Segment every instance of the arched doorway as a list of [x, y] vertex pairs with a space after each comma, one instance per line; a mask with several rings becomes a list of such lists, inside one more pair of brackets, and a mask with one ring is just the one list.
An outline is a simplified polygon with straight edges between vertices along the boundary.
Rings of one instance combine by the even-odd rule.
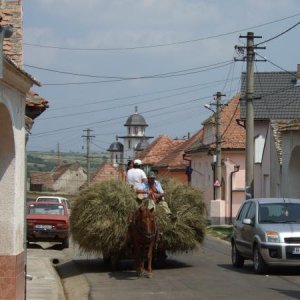
[[296, 146], [293, 150], [291, 154], [289, 163], [288, 176], [289, 188], [287, 189], [288, 195], [283, 195], [286, 196], [296, 198], [300, 198], [300, 186], [299, 182], [300, 174], [300, 146]]

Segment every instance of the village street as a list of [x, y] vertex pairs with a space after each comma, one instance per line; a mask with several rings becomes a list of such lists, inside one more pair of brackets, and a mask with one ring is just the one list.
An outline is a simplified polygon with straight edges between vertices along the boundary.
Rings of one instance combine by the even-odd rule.
[[224, 299], [265, 299], [269, 298], [273, 300], [288, 299], [300, 299], [300, 269], [279, 269], [273, 270], [267, 275], [257, 275], [253, 273], [251, 262], [247, 263], [243, 269], [233, 269], [230, 260], [230, 244], [208, 236], [198, 250], [191, 253], [186, 253], [179, 255], [170, 255], [165, 265], [155, 266], [153, 279], [137, 278], [132, 268], [132, 261], [122, 261], [115, 272], [108, 267], [104, 265], [101, 258], [82, 256], [77, 249], [66, 249], [59, 253], [52, 248], [46, 249], [31, 249], [27, 251], [34, 251], [42, 256], [47, 256], [52, 259], [59, 255], [58, 269], [63, 276], [65, 287], [74, 295], [78, 294], [85, 288], [84, 284], [88, 283], [90, 290], [90, 299], [154, 299], [201, 299], [205, 300]]

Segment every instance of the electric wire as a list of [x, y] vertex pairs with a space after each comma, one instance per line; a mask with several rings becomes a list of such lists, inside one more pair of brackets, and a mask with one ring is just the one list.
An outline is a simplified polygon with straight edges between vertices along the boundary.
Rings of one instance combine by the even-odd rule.
[[225, 67], [233, 63], [233, 61], [225, 61], [227, 62], [218, 63], [205, 67], [201, 67], [196, 71], [192, 71], [194, 68], [193, 69], [177, 71], [159, 74], [153, 75], [144, 76], [130, 77], [126, 77], [118, 79], [105, 80], [97, 81], [75, 82], [53, 83], [44, 83], [43, 86], [57, 86], [78, 85], [92, 84], [103, 83], [109, 83], [127, 81], [133, 80], [154, 79], [159, 79], [175, 77], [190, 75], [196, 74], [221, 68]]
[[262, 27], [283, 21], [289, 19], [296, 17], [300, 15], [300, 13], [299, 13], [279, 19], [257, 25], [244, 28], [225, 33], [218, 34], [209, 36], [186, 40], [174, 42], [149, 45], [129, 47], [122, 47], [100, 48], [88, 48], [64, 47], [47, 45], [31, 43], [24, 42], [23, 45], [27, 46], [43, 48], [55, 49], [59, 50], [78, 51], [122, 51], [152, 48], [180, 45], [202, 41], [216, 38], [230, 35], [256, 28]]
[[[66, 108], [71, 109], [84, 106], [91, 105], [108, 102], [109, 103], [122, 100], [136, 98], [152, 95], [170, 92], [179, 90], [192, 88], [195, 87], [200, 86], [204, 88], [210, 87], [224, 82], [226, 80], [215, 80], [217, 81], [213, 81], [197, 84], [185, 86], [180, 87], [171, 89], [161, 90], [147, 93], [131, 95], [132, 96], [119, 97], [100, 100], [98, 100], [82, 103], [84, 104], [72, 104], [72, 106], [69, 106], [71, 105], [61, 107], [53, 108], [50, 107], [49, 111], [59, 110], [66, 109]], [[240, 78], [238, 77], [234, 77], [233, 80], [237, 80]]]
[[260, 45], [268, 42], [278, 38], [279, 37], [285, 34], [290, 31], [296, 27], [300, 24], [300, 22], [299, 22], [295, 24], [286, 30], [280, 33], [275, 36], [268, 39], [253, 46], [256, 47]]

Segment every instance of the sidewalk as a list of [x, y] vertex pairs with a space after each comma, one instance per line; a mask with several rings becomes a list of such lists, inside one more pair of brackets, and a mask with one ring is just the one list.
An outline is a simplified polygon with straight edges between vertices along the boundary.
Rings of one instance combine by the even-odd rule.
[[32, 276], [32, 280], [26, 280], [26, 300], [65, 300], [64, 291], [61, 282], [60, 278], [54, 268], [50, 259], [46, 257], [42, 257], [31, 251], [27, 251], [27, 274]]

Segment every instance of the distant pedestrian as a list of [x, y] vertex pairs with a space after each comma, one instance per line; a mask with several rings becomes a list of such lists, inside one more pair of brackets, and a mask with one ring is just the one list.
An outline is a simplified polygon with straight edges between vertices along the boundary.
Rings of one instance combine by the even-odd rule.
[[127, 174], [128, 170], [132, 169], [133, 167], [133, 160], [128, 160], [127, 165], [126, 172]]
[[135, 189], [139, 187], [139, 183], [140, 184], [143, 182], [147, 182], [147, 177], [145, 173], [141, 168], [142, 164], [142, 161], [138, 159], [135, 159], [133, 163], [133, 168], [132, 168], [127, 171], [126, 179], [127, 183], [131, 185]]
[[139, 188], [135, 191], [140, 195], [142, 195], [143, 199], [148, 203], [147, 205], [149, 209], [154, 208], [155, 210], [155, 205], [159, 205], [162, 206], [165, 211], [168, 215], [172, 215], [172, 214], [167, 203], [164, 198], [165, 193], [162, 187], [160, 182], [156, 178], [156, 177], [155, 173], [151, 171], [148, 176], [148, 181], [143, 183], [139, 185]]

